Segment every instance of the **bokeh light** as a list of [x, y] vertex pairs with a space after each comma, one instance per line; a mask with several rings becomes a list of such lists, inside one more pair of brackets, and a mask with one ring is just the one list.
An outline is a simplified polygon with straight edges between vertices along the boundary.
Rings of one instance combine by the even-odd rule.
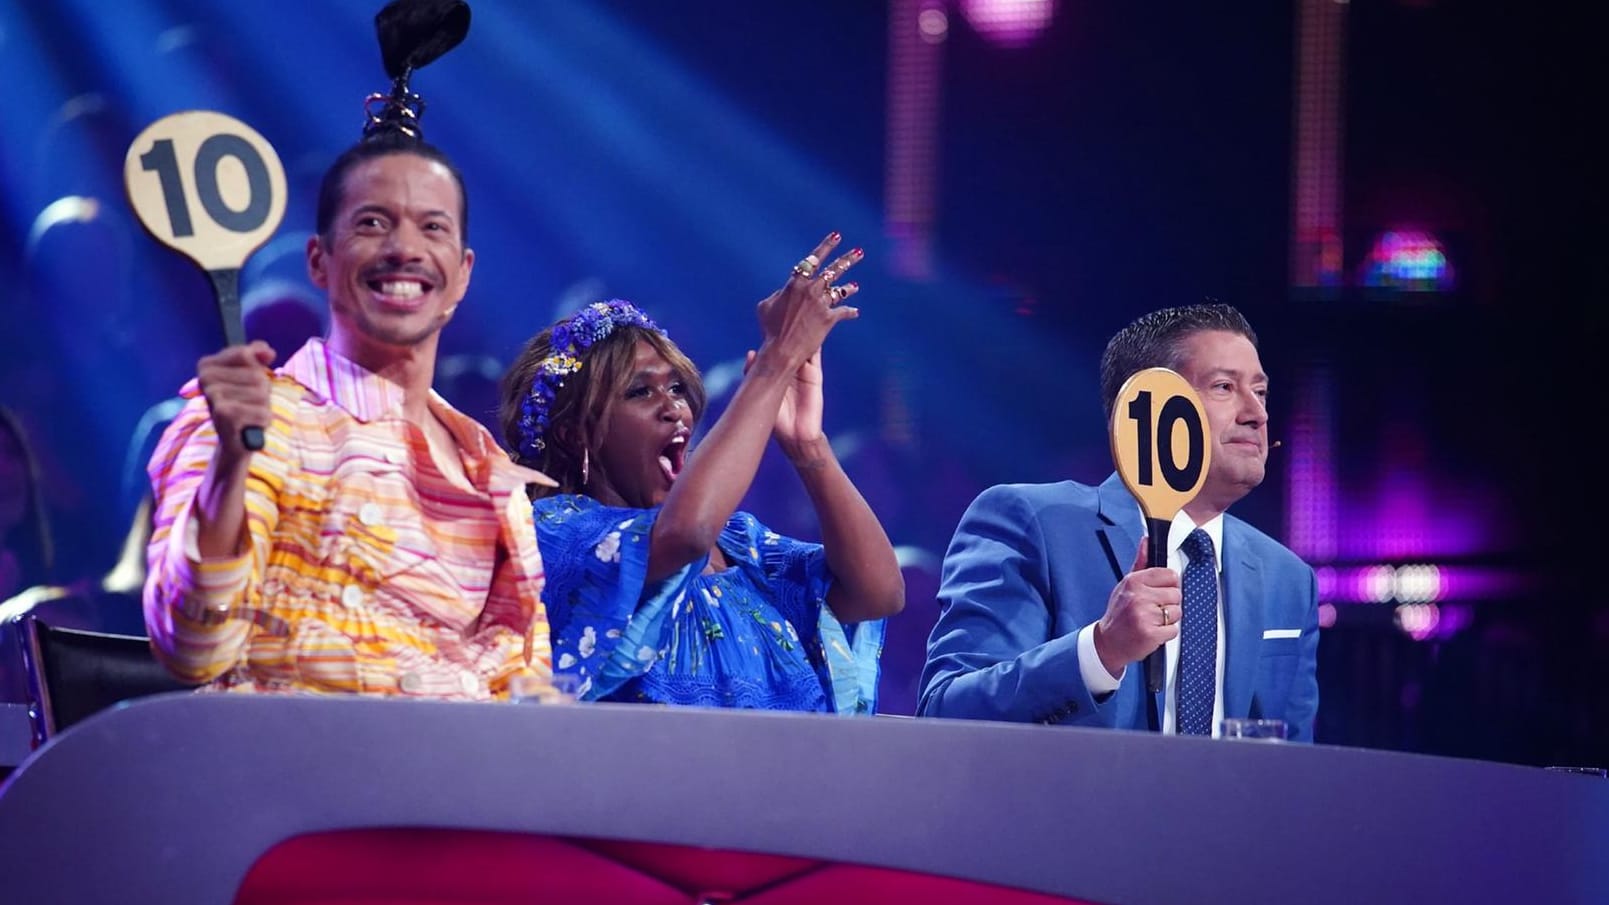
[[1404, 603], [1430, 602], [1439, 599], [1441, 592], [1440, 570], [1435, 565], [1407, 565], [1396, 568], [1394, 577], [1395, 589], [1395, 599]]
[[1358, 573], [1356, 586], [1358, 590], [1358, 600], [1369, 602], [1384, 603], [1393, 599], [1395, 592], [1395, 571], [1390, 565], [1379, 565], [1367, 568]]
[[1438, 292], [1453, 289], [1454, 272], [1440, 241], [1428, 232], [1410, 229], [1385, 231], [1376, 241], [1364, 263], [1361, 281], [1366, 288], [1393, 289], [1406, 292]]
[[1418, 641], [1427, 640], [1435, 635], [1440, 621], [1440, 609], [1435, 603], [1401, 604], [1396, 609], [1394, 617], [1396, 625], [1406, 634]]
[[1022, 47], [1032, 43], [1052, 22], [1056, 9], [1056, 0], [964, 0], [961, 7], [967, 19], [974, 29], [997, 46], [1013, 48]]

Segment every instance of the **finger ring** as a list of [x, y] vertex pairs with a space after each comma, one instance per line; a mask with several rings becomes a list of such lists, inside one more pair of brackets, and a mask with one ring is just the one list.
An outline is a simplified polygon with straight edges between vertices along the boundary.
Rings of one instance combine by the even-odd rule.
[[1162, 622], [1162, 626], [1167, 626], [1169, 623], [1168, 609], [1166, 605], [1161, 606]]
[[835, 304], [842, 301], [849, 294], [844, 288], [839, 286], [831, 286], [828, 293], [831, 300]]
[[820, 262], [818, 257], [813, 253], [808, 255], [797, 263], [792, 270], [793, 274], [801, 277], [808, 278], [813, 274]]

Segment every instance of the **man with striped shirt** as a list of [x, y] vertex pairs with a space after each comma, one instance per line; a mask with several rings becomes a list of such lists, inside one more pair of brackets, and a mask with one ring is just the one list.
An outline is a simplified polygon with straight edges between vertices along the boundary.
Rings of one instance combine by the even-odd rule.
[[[461, 177], [445, 155], [408, 132], [379, 131], [345, 152], [327, 172], [320, 191], [316, 233], [306, 246], [309, 275], [328, 294], [331, 315], [328, 339], [312, 339], [272, 373], [276, 352], [260, 341], [204, 357], [183, 393], [190, 401], [163, 436], [149, 467], [157, 508], [144, 601], [146, 622], [158, 657], [178, 676], [220, 690], [255, 692], [348, 692], [479, 700], [507, 696], [510, 676], [523, 671], [551, 674], [547, 624], [539, 594], [544, 580], [525, 488], [548, 478], [512, 463], [485, 429], [431, 391], [439, 334], [465, 295], [475, 258], [467, 243], [467, 203]], [[254, 453], [243, 446], [242, 429], [263, 426], [266, 445]]]

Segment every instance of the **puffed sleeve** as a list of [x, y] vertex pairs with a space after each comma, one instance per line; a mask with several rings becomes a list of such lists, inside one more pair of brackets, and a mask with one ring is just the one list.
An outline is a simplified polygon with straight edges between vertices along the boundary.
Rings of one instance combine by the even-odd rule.
[[685, 597], [689, 582], [705, 568], [707, 556], [656, 582], [647, 582], [650, 532], [660, 511], [609, 507], [581, 495], [559, 495], [536, 500], [533, 509], [538, 541], [546, 573], [544, 600], [551, 632], [554, 674], [576, 676], [581, 680], [580, 695], [585, 701], [605, 698], [629, 680], [645, 673], [658, 657], [670, 629], [670, 614]]

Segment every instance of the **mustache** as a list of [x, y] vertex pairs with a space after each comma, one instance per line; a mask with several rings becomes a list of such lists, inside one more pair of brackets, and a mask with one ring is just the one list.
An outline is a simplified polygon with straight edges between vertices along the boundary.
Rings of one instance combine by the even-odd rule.
[[381, 280], [392, 277], [415, 277], [420, 278], [430, 283], [432, 287], [441, 285], [443, 281], [440, 275], [433, 269], [417, 263], [395, 264], [387, 264], [381, 263], [365, 270], [363, 276], [365, 280]]

